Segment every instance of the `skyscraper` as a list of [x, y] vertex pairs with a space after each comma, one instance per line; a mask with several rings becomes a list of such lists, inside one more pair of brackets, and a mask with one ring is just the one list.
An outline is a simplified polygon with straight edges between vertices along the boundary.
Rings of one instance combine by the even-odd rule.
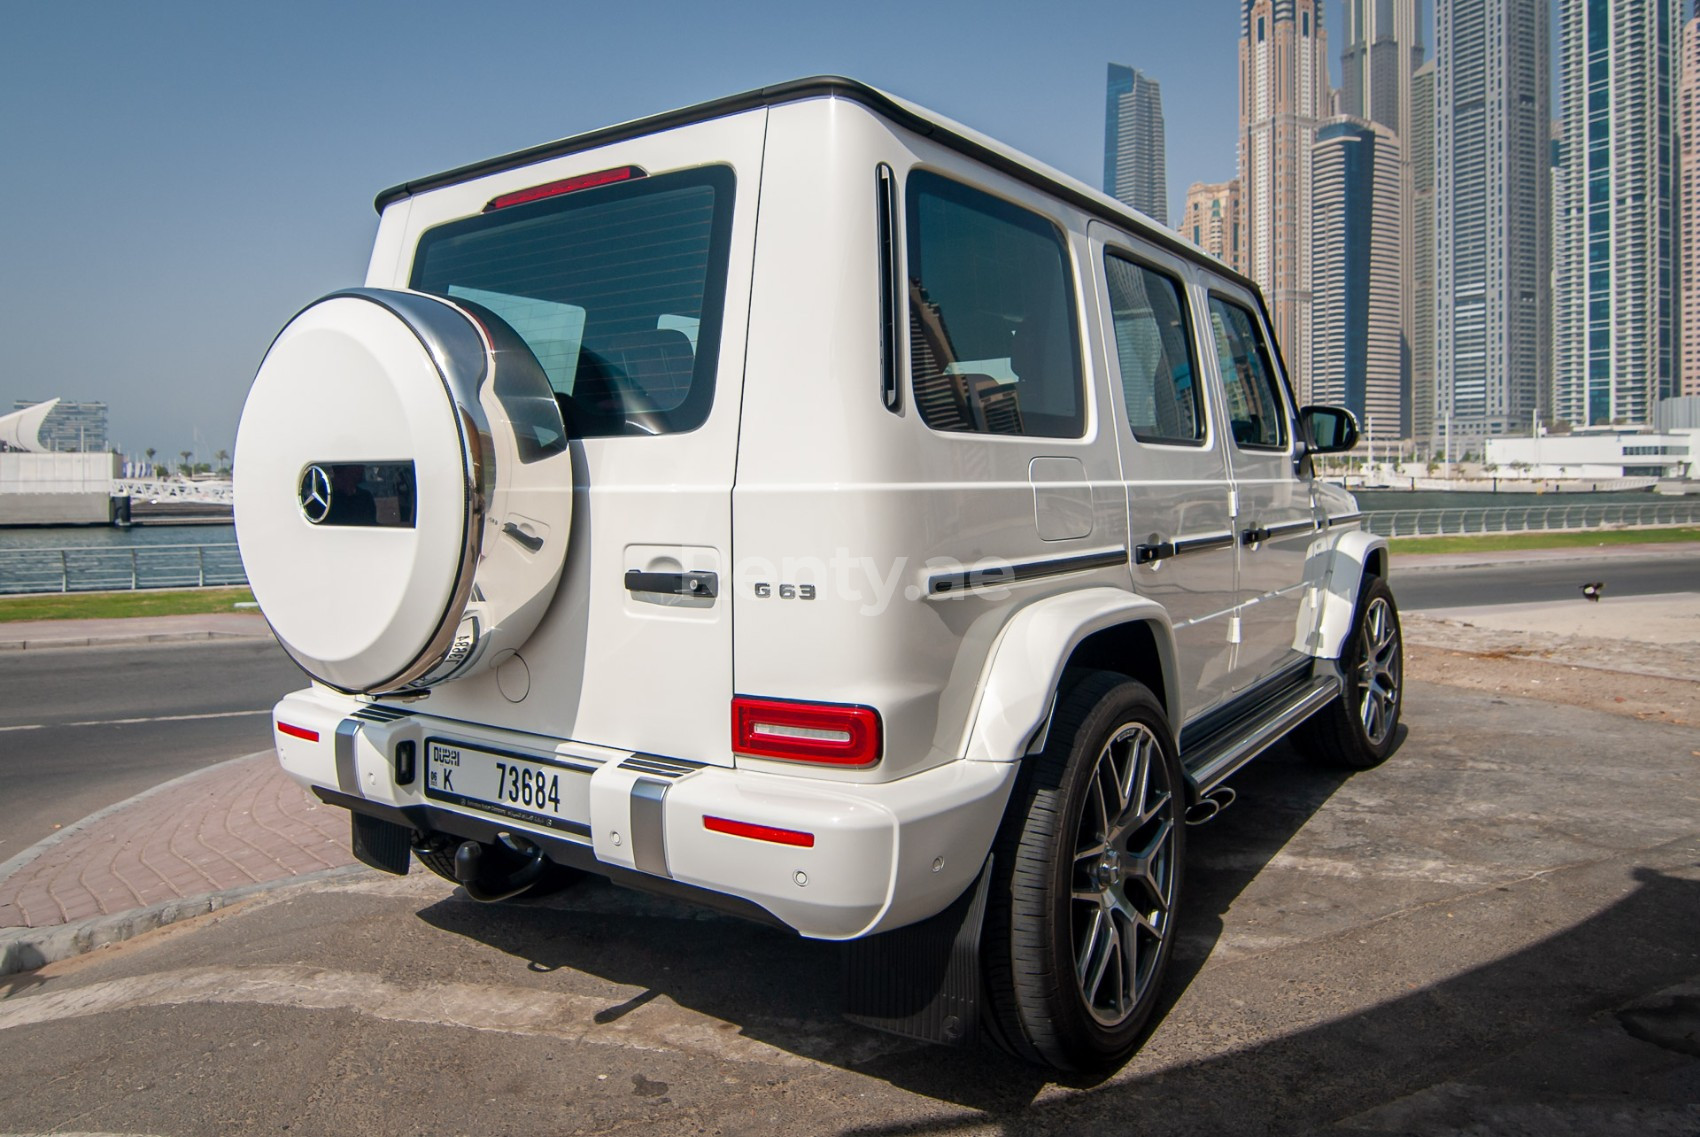
[[1678, 230], [1680, 234], [1679, 333], [1680, 354], [1678, 395], [1700, 395], [1700, 15], [1687, 20], [1682, 30], [1678, 91], [1679, 168], [1678, 173]]
[[1105, 138], [1104, 191], [1165, 225], [1168, 221], [1166, 149], [1160, 87], [1157, 81], [1134, 69], [1112, 62], [1108, 67]]
[[1432, 59], [1413, 73], [1411, 123], [1408, 153], [1411, 182], [1410, 210], [1412, 239], [1408, 275], [1411, 281], [1410, 337], [1411, 381], [1409, 412], [1411, 436], [1416, 443], [1432, 451], [1443, 444], [1436, 432], [1436, 315], [1435, 84], [1436, 68]]
[[1322, 0], [1243, 0], [1240, 48], [1240, 175], [1243, 235], [1246, 242], [1245, 271], [1261, 285], [1270, 303], [1274, 331], [1285, 356], [1293, 385], [1301, 400], [1308, 399], [1311, 313], [1311, 152], [1317, 128], [1330, 107], [1327, 54]]
[[[1396, 317], [1401, 334], [1399, 387], [1402, 407], [1413, 402], [1411, 367], [1414, 351], [1415, 277], [1410, 270], [1416, 261], [1413, 156], [1415, 72], [1423, 63], [1424, 52], [1417, 0], [1344, 0], [1344, 45], [1342, 52], [1341, 114], [1383, 125], [1397, 138], [1400, 154], [1397, 196], [1385, 207], [1393, 210], [1400, 266], [1400, 302]], [[1407, 430], [1412, 426], [1408, 410], [1402, 417]]]
[[1351, 408], [1371, 441], [1407, 437], [1403, 413], [1405, 366], [1401, 316], [1406, 280], [1400, 248], [1402, 210], [1398, 207], [1406, 168], [1398, 138], [1387, 127], [1346, 116], [1329, 121], [1318, 129], [1314, 151], [1313, 293], [1311, 400]]
[[1344, 0], [1345, 44], [1342, 50], [1342, 113], [1386, 126], [1404, 143], [1412, 120], [1413, 75], [1423, 62], [1424, 50], [1417, 15], [1417, 0]]
[[1658, 399], [1677, 393], [1676, 81], [1681, 0], [1562, 0], [1561, 13], [1563, 140], [1558, 218], [1555, 323], [1555, 415], [1575, 425], [1648, 424]]
[[1188, 187], [1185, 212], [1181, 225], [1181, 232], [1195, 244], [1238, 271], [1244, 271], [1241, 234], [1239, 181], [1235, 180], [1217, 183], [1194, 183]]
[[1436, 7], [1437, 410], [1460, 452], [1479, 451], [1484, 437], [1528, 430], [1542, 403], [1543, 373], [1550, 343], [1551, 230], [1549, 162], [1549, 25], [1547, 0], [1451, 0]]

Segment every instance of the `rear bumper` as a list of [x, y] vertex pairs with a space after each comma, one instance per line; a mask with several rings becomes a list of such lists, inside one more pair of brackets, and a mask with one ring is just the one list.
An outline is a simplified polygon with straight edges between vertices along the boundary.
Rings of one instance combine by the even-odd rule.
[[[806, 937], [849, 940], [912, 923], [941, 911], [973, 882], [991, 845], [1017, 772], [1016, 764], [959, 761], [886, 784], [852, 784], [767, 772], [686, 763], [499, 732], [363, 703], [318, 688], [287, 695], [274, 711], [274, 734], [282, 767], [291, 777], [333, 803], [455, 836], [486, 840], [497, 828], [537, 838], [549, 849], [570, 845], [573, 861], [627, 881], [647, 877], [751, 903]], [[425, 796], [424, 751], [430, 738], [503, 752], [561, 768], [563, 817], [548, 825]], [[808, 844], [764, 838], [764, 828], [809, 836]], [[738, 822], [729, 833], [704, 819]]]

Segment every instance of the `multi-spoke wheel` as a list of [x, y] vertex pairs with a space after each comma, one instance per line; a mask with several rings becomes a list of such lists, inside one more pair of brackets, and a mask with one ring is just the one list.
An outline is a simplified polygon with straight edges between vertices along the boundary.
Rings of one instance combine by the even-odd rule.
[[983, 944], [993, 1035], [1022, 1057], [1068, 1069], [1101, 1070], [1119, 1065], [1134, 1050], [1154, 1006], [1173, 943], [1183, 852], [1182, 781], [1171, 733], [1162, 709], [1147, 687], [1112, 673], [1093, 673], [1073, 686], [1057, 709], [1045, 751], [1029, 760], [994, 853], [994, 879]]
[[1381, 577], [1366, 577], [1352, 628], [1342, 652], [1341, 667], [1345, 680], [1341, 696], [1306, 723], [1301, 740], [1327, 761], [1364, 770], [1380, 764], [1393, 752], [1402, 704], [1403, 659], [1400, 624], [1392, 592]]

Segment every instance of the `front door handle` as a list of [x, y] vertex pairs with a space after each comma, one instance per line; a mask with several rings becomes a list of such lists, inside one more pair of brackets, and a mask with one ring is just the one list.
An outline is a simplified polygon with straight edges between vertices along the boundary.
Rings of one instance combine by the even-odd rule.
[[631, 592], [642, 592], [706, 598], [715, 598], [718, 593], [717, 573], [704, 571], [686, 572], [649, 572], [633, 569], [626, 572], [624, 579], [626, 589]]
[[1242, 531], [1241, 537], [1243, 545], [1254, 545], [1268, 540], [1271, 536], [1271, 529], [1255, 526]]

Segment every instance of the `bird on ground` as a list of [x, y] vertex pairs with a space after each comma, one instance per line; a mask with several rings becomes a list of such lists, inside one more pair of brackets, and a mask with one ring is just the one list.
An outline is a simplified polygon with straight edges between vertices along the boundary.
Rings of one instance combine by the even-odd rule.
[[1585, 598], [1591, 602], [1598, 602], [1605, 586], [1603, 582], [1590, 582], [1580, 586], [1582, 592]]

